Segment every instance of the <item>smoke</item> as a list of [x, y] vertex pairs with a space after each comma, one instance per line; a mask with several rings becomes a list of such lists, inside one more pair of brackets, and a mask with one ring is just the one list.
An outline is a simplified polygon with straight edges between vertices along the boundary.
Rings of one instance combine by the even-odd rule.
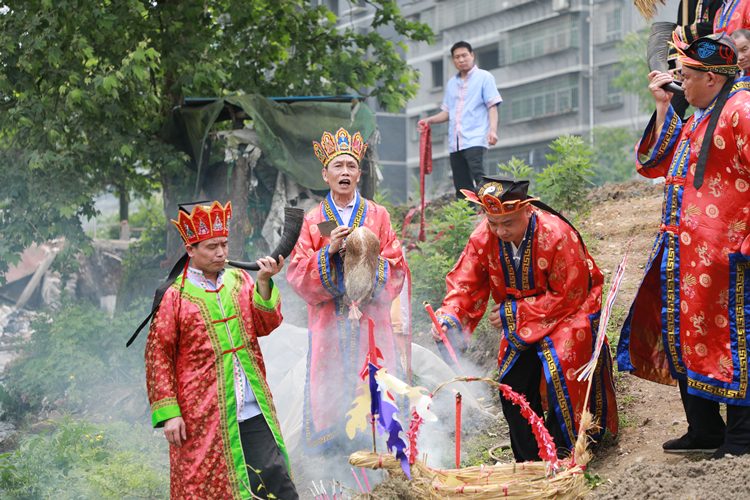
[[[267, 376], [281, 424], [282, 430], [298, 488], [309, 494], [309, 480], [321, 478], [328, 482], [335, 479], [359, 491], [346, 456], [354, 451], [372, 449], [372, 436], [369, 424], [366, 433], [358, 432], [354, 441], [345, 445], [334, 459], [330, 458], [337, 453], [328, 452], [325, 457], [313, 455], [306, 456], [302, 454], [302, 442], [303, 437], [302, 414], [306, 370], [307, 340], [307, 330], [284, 323], [267, 337], [259, 339], [267, 369]], [[434, 398], [430, 409], [438, 415], [438, 422], [425, 422], [422, 426], [418, 443], [420, 461], [426, 455], [426, 464], [434, 468], [455, 468], [455, 393], [461, 391], [463, 411], [462, 427], [465, 437], [469, 438], [489, 422], [497, 418], [484, 409], [492, 394], [488, 385], [480, 382], [468, 383], [453, 383], [442, 389]], [[412, 344], [412, 368], [415, 384], [424, 387], [430, 394], [441, 384], [458, 376], [439, 355], [418, 344]], [[460, 359], [461, 366], [465, 375], [485, 376], [487, 370], [473, 364], [467, 359]], [[378, 453], [385, 453], [388, 434], [384, 432], [383, 437], [376, 436], [376, 445]], [[386, 478], [382, 472], [367, 471], [371, 485]], [[401, 415], [400, 420], [405, 431], [409, 428], [410, 414]]]

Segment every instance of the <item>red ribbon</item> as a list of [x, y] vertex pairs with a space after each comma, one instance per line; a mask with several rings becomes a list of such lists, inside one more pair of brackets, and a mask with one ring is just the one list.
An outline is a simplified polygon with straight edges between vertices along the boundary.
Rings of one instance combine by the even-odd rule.
[[244, 345], [233, 349], [227, 350], [222, 352], [223, 355], [233, 353], [238, 351], [244, 348]]
[[429, 124], [426, 124], [421, 128], [420, 143], [420, 203], [421, 207], [420, 226], [418, 241], [425, 242], [425, 217], [424, 213], [425, 207], [425, 174], [431, 174], [433, 166], [431, 143], [432, 145], [431, 132], [431, 128]]

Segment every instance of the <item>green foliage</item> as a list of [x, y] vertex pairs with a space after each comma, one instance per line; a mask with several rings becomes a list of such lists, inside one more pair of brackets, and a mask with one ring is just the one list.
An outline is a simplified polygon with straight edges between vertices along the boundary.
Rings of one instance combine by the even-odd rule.
[[165, 499], [169, 497], [167, 442], [141, 426], [132, 426], [121, 422], [102, 426], [96, 426], [84, 420], [73, 420], [68, 418], [61, 422], [52, 422], [57, 428], [40, 435], [31, 435], [23, 438], [16, 452], [0, 455], [0, 487], [6, 500], [37, 500], [53, 498], [57, 500], [90, 499], [133, 499], [138, 498]]
[[639, 133], [627, 127], [614, 127], [596, 126], [594, 130], [593, 169], [595, 174], [592, 179], [593, 183], [600, 186], [608, 182], [615, 183], [628, 181], [635, 176], [635, 158], [634, 147], [637, 142]]
[[545, 157], [553, 163], [537, 176], [536, 192], [546, 203], [558, 210], [568, 212], [577, 212], [585, 207], [586, 188], [592, 183], [587, 179], [593, 175], [590, 164], [590, 157], [592, 153], [580, 137], [565, 135], [555, 140], [550, 147], [554, 152]]
[[418, 244], [419, 251], [413, 251], [408, 254], [409, 265], [412, 273], [412, 295], [413, 303], [420, 304], [424, 301], [430, 302], [434, 307], [439, 306], [446, 293], [445, 282], [445, 277], [457, 261], [475, 227], [475, 211], [466, 200], [462, 199], [442, 208], [433, 223], [427, 229], [427, 241]]
[[144, 227], [140, 239], [129, 246], [122, 262], [122, 275], [117, 295], [117, 311], [123, 311], [129, 308], [134, 301], [142, 297], [151, 297], [154, 291], [167, 275], [168, 270], [161, 268], [161, 262], [165, 259], [166, 237], [166, 221], [160, 200], [155, 196], [141, 204], [138, 211], [131, 218], [131, 225], [135, 227]]
[[605, 479], [601, 477], [598, 473], [587, 471], [583, 473], [587, 483], [590, 487], [595, 488], [600, 486], [605, 483]]
[[653, 97], [648, 88], [649, 82], [647, 76], [649, 72], [646, 55], [647, 44], [650, 28], [650, 24], [639, 31], [633, 31], [627, 34], [617, 46], [617, 51], [620, 58], [620, 75], [614, 79], [613, 84], [619, 87], [625, 92], [639, 97], [639, 108], [642, 113], [653, 113], [654, 105]]
[[[145, 231], [155, 231], [156, 227], [154, 223], [161, 224], [162, 228], [166, 223], [166, 219], [163, 213], [163, 201], [160, 195], [150, 196], [137, 203], [135, 210], [133, 212], [133, 204], [130, 205], [129, 224], [131, 231], [131, 236], [139, 236], [138, 232], [134, 232], [133, 228], [145, 228]], [[104, 218], [98, 218], [97, 221], [106, 224], [115, 224], [97, 233], [98, 238], [118, 239], [120, 234], [119, 219], [119, 210]], [[143, 232], [139, 235], [143, 237]]]
[[201, 0], [92, 2], [87, 0], [5, 0], [0, 18], [0, 144], [0, 235], [0, 277], [23, 249], [34, 243], [64, 235], [72, 247], [86, 246], [88, 239], [81, 229], [81, 220], [95, 216], [94, 196], [104, 190], [145, 195], [156, 190], [164, 179], [184, 173], [185, 156], [163, 141], [160, 132], [171, 109], [189, 97], [220, 96], [236, 91], [271, 96], [325, 95], [355, 92], [376, 97], [380, 106], [394, 113], [416, 94], [419, 75], [398, 55], [407, 45], [391, 41], [382, 31], [394, 32], [407, 40], [434, 41], [429, 26], [403, 18], [395, 0], [373, 0], [366, 2], [375, 9], [366, 34], [358, 28], [335, 29], [335, 15], [313, 0]]
[[32, 332], [30, 339], [16, 346], [19, 356], [5, 370], [6, 378], [4, 386], [0, 387], [0, 400], [5, 416], [21, 416], [27, 412], [40, 409], [44, 404], [55, 407], [72, 410], [84, 403], [102, 403], [102, 387], [141, 385], [145, 376], [142, 356], [145, 334], [140, 337], [137, 344], [126, 350], [123, 345], [131, 333], [146, 314], [144, 307], [125, 312], [111, 317], [85, 300], [77, 303], [63, 293], [60, 310], [39, 313], [32, 322]]
[[501, 173], [512, 177], [519, 180], [523, 179], [532, 181], [535, 175], [533, 168], [527, 165], [524, 160], [513, 157], [505, 164], [498, 164], [498, 167]]

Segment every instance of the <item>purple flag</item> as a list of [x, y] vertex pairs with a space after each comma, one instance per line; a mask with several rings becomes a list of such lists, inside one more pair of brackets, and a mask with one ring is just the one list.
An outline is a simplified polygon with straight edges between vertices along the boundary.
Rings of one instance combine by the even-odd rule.
[[381, 437], [384, 430], [389, 433], [387, 442], [387, 446], [401, 462], [402, 468], [409, 479], [411, 479], [409, 463], [405, 451], [408, 445], [407, 441], [401, 435], [404, 431], [401, 423], [398, 418], [400, 412], [395, 404], [390, 398], [386, 396], [387, 390], [385, 387], [381, 387], [375, 379], [375, 374], [379, 369], [371, 363], [369, 365], [369, 382], [371, 397], [371, 412], [373, 416], [377, 415], [378, 430]]

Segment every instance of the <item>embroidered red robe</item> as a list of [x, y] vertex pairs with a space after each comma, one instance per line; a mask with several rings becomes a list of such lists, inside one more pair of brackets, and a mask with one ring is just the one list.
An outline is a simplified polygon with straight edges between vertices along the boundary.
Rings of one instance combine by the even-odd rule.
[[[447, 338], [455, 348], [465, 351], [473, 332], [486, 310], [489, 297], [502, 306], [503, 336], [498, 357], [501, 379], [513, 365], [521, 351], [534, 348], [542, 362], [548, 402], [555, 411], [569, 447], [575, 442], [587, 384], [576, 380], [574, 372], [590, 360], [601, 310], [603, 275], [580, 241], [576, 231], [558, 217], [534, 208], [521, 249], [522, 255], [517, 271], [514, 266], [511, 244], [503, 242], [492, 233], [486, 219], [477, 226], [456, 265], [446, 278], [448, 291], [442, 306], [437, 312], [440, 321], [448, 327]], [[617, 409], [612, 382], [612, 368], [609, 348], [604, 345], [593, 383], [589, 410], [600, 422], [600, 435], [608, 428], [616, 434], [618, 427]]]
[[181, 293], [182, 274], [167, 291], [151, 324], [145, 355], [147, 385], [154, 427], [162, 427], [169, 418], [181, 416], [185, 422], [187, 439], [180, 447], [170, 446], [171, 500], [252, 499], [241, 445], [237, 417], [233, 364], [236, 356], [243, 368], [263, 414], [285, 458], [286, 452], [271, 394], [265, 378], [265, 366], [257, 338], [271, 333], [282, 321], [278, 289], [273, 287], [271, 301], [264, 304], [260, 296], [255, 297], [253, 279], [244, 271], [227, 269], [224, 274], [224, 283], [214, 292], [197, 287], [187, 280]]
[[726, 4], [720, 7], [714, 18], [714, 33], [725, 33], [728, 35], [738, 29], [746, 29], [750, 28], [750, 3], [745, 0], [728, 0]]
[[671, 108], [652, 151], [647, 150], [654, 132], [654, 117], [637, 147], [637, 167], [640, 174], [649, 178], [666, 177], [661, 227], [646, 267], [643, 280], [622, 330], [618, 353], [619, 367], [645, 379], [667, 384], [675, 384], [674, 380], [687, 380], [689, 394], [731, 404], [750, 405], [748, 390], [748, 340], [745, 326], [750, 300], [750, 245], [748, 226], [750, 219], [750, 143], [750, 79], [739, 79], [734, 85], [718, 121], [700, 190], [694, 187], [695, 168], [704, 138], [714, 104], [710, 105], [702, 116], [693, 115], [684, 125]]
[[368, 350], [367, 324], [370, 318], [375, 324], [375, 340], [385, 359], [381, 364], [398, 378], [407, 382], [408, 365], [398, 351], [409, 350], [411, 346], [397, 340], [391, 326], [391, 303], [401, 292], [407, 268], [400, 243], [391, 227], [389, 214], [383, 207], [359, 196], [349, 222], [350, 227], [367, 226], [380, 239], [380, 253], [375, 292], [372, 301], [364, 308], [361, 320], [352, 324], [348, 318], [348, 307], [343, 301], [344, 289], [342, 262], [338, 253], [331, 255], [328, 251], [330, 238], [321, 236], [316, 224], [329, 220], [335, 220], [342, 226], [342, 222], [330, 195], [315, 209], [306, 215], [298, 242], [290, 257], [287, 279], [292, 289], [308, 303], [309, 344], [304, 404], [303, 447], [306, 453], [315, 453], [330, 447], [336, 438], [348, 439], [344, 433], [347, 412], [361, 382], [357, 375], [364, 364]]

